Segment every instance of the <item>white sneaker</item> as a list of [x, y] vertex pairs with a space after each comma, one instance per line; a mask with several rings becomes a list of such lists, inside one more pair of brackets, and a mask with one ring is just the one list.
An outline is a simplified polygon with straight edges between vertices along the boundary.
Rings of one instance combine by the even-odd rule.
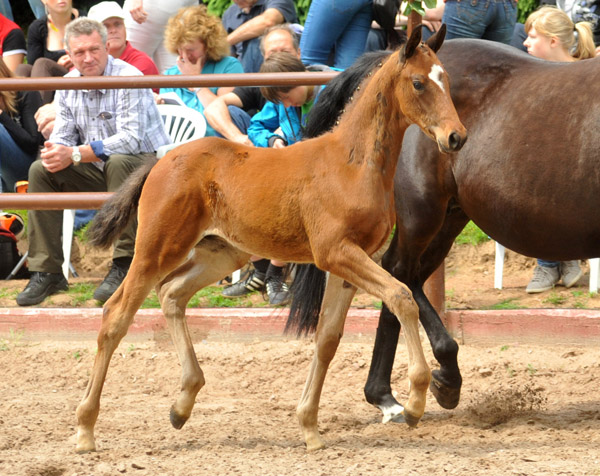
[[526, 288], [526, 293], [540, 293], [552, 289], [556, 283], [560, 280], [559, 270], [558, 267], [545, 267], [537, 265], [532, 278]]

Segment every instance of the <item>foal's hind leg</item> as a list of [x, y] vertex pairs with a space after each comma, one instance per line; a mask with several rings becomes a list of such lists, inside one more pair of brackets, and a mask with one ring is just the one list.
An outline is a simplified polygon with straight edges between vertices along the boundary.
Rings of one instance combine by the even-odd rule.
[[418, 320], [419, 316], [417, 306], [409, 289], [372, 261], [360, 247], [347, 243], [342, 243], [341, 247], [329, 250], [325, 263], [317, 263], [321, 269], [325, 269], [345, 279], [360, 288], [382, 300], [400, 321], [403, 328], [409, 357], [408, 377], [410, 384], [408, 401], [404, 406], [404, 414], [406, 423], [414, 427], [423, 415], [426, 401], [426, 393], [431, 377], [431, 373], [425, 359], [419, 335]]
[[329, 274], [315, 337], [316, 345], [315, 353], [301, 399], [297, 408], [297, 414], [304, 436], [308, 451], [320, 449], [325, 446], [318, 432], [318, 407], [323, 385], [329, 365], [335, 354], [342, 336], [346, 316], [356, 290], [355, 287], [336, 276]]
[[100, 397], [112, 355], [121, 340], [125, 335], [136, 313], [155, 282], [152, 278], [153, 274], [140, 272], [138, 263], [134, 260], [128, 274], [122, 284], [104, 306], [102, 324], [97, 340], [98, 348], [90, 378], [83, 398], [76, 411], [78, 425], [76, 450], [80, 452], [95, 451], [94, 427], [99, 413]]
[[188, 419], [194, 406], [196, 395], [205, 383], [202, 371], [198, 363], [191, 339], [185, 316], [185, 310], [187, 304], [196, 291], [221, 279], [242, 266], [247, 262], [250, 255], [238, 250], [219, 238], [213, 237], [207, 237], [191, 252], [189, 260], [161, 282], [157, 287], [157, 291], [179, 359], [182, 369], [180, 394], [171, 408], [170, 419], [173, 427], [180, 429]]

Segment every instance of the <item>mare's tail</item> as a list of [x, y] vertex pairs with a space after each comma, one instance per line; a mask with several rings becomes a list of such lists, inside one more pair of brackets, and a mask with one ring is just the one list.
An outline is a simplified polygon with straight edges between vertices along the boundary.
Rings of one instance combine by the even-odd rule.
[[[390, 52], [381, 52], [363, 54], [355, 63], [329, 82], [310, 112], [306, 122], [307, 126], [303, 131], [303, 138], [317, 137], [331, 129], [347, 103], [367, 74], [388, 58]], [[286, 323], [285, 332], [296, 331], [298, 336], [305, 335], [315, 330], [317, 326], [326, 283], [326, 273], [313, 265], [298, 265], [292, 288], [292, 301], [288, 319]]]
[[133, 172], [130, 176], [107, 202], [102, 207], [96, 215], [87, 232], [90, 239], [90, 244], [103, 248], [108, 248], [120, 234], [129, 222], [133, 214], [137, 211], [137, 207], [144, 184], [151, 170], [157, 162], [150, 160], [147, 164], [143, 165]]
[[295, 332], [297, 336], [306, 335], [312, 332], [316, 329], [325, 288], [326, 280], [326, 273], [318, 268], [313, 264], [305, 264], [301, 265], [297, 265], [294, 280], [291, 286], [292, 301], [284, 333]]

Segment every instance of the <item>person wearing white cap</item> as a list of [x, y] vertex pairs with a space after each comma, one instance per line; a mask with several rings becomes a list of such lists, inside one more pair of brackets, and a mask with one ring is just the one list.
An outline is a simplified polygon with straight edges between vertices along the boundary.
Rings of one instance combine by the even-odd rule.
[[198, 5], [198, 0], [124, 0], [125, 22], [130, 41], [134, 47], [146, 53], [153, 59], [161, 73], [176, 64], [177, 56], [173, 54], [165, 47], [163, 34], [168, 20], [183, 7]]
[[138, 69], [145, 75], [158, 75], [159, 72], [153, 60], [145, 53], [133, 47], [127, 40], [127, 34], [124, 21], [125, 17], [125, 13], [118, 3], [113, 1], [103, 1], [91, 7], [88, 13], [87, 17], [102, 23], [108, 31], [107, 48], [110, 55], [134, 66]]

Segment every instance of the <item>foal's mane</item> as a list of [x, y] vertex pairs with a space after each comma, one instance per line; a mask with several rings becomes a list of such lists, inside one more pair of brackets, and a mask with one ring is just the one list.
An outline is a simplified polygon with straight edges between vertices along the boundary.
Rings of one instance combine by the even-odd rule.
[[316, 137], [332, 129], [347, 104], [359, 86], [364, 82], [364, 86], [372, 77], [368, 77], [368, 73], [376, 69], [381, 62], [389, 58], [390, 52], [384, 51], [363, 54], [354, 64], [329, 82], [320, 95], [316, 104], [311, 110], [307, 119], [307, 125], [303, 135], [306, 139]]

